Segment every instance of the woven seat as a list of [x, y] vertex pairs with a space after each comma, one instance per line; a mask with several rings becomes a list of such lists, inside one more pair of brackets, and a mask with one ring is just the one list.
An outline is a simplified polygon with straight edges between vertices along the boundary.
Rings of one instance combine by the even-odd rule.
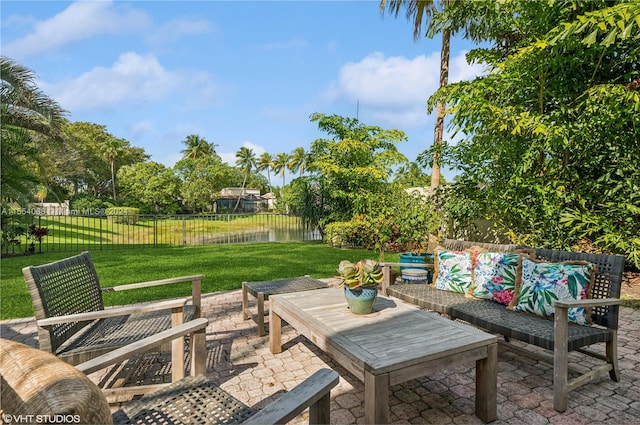
[[[465, 321], [491, 332], [498, 333], [506, 337], [532, 344], [550, 350], [554, 350], [554, 324], [553, 320], [520, 312], [508, 310], [504, 306], [494, 302], [488, 302], [481, 300], [470, 300], [472, 301], [451, 306], [450, 312], [451, 316]], [[598, 343], [612, 341], [613, 335], [606, 329], [597, 327], [583, 326], [571, 323], [568, 327], [568, 351], [573, 351], [582, 347]]]
[[[80, 363], [164, 330], [174, 325], [200, 316], [200, 296], [202, 275], [182, 277], [142, 283], [123, 285], [112, 288], [101, 288], [95, 268], [87, 251], [78, 255], [52, 263], [24, 268], [23, 272], [32, 298], [38, 330], [40, 349], [47, 351], [72, 364]], [[158, 285], [174, 284], [182, 282], [192, 282], [192, 304], [185, 306], [186, 299], [182, 299], [134, 305], [105, 310], [101, 292], [146, 288]]]
[[144, 424], [165, 423], [169, 424], [180, 423], [205, 424], [229, 424], [242, 423], [258, 412], [230, 395], [204, 376], [193, 377], [189, 376], [157, 392], [127, 404], [124, 408], [113, 414], [114, 423], [129, 423]]
[[417, 305], [426, 309], [435, 311], [441, 314], [450, 314], [451, 308], [460, 304], [464, 304], [476, 301], [475, 299], [465, 297], [463, 294], [435, 289], [427, 284], [401, 284], [389, 286], [387, 290], [388, 294], [392, 296]]
[[[0, 339], [0, 411], [16, 416], [39, 417], [61, 415], [70, 423], [102, 424], [106, 423], [129, 424], [190, 424], [194, 425], [251, 423], [258, 424], [286, 423], [309, 407], [309, 423], [330, 423], [330, 390], [340, 381], [337, 372], [329, 369], [321, 369], [294, 388], [260, 410], [248, 406], [236, 399], [204, 376], [205, 372], [206, 351], [204, 347], [204, 332], [209, 320], [200, 318], [172, 328], [74, 367], [43, 351], [12, 341]], [[128, 358], [133, 355], [149, 351], [168, 340], [180, 339], [189, 334], [192, 341], [198, 341], [200, 348], [192, 348], [192, 376], [179, 376], [168, 386], [129, 403], [112, 415], [105, 396], [95, 384], [85, 375]], [[184, 351], [180, 347], [175, 354], [184, 360]]]

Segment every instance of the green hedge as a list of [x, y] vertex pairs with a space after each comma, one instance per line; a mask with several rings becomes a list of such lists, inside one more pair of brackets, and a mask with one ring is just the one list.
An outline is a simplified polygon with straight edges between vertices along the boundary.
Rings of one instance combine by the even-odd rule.
[[129, 207], [110, 207], [105, 210], [105, 213], [110, 221], [117, 223], [129, 224], [132, 225], [137, 223], [139, 216], [139, 208]]
[[352, 222], [333, 222], [326, 225], [324, 230], [323, 241], [328, 247], [342, 247], [355, 246], [354, 241], [357, 231], [357, 229]]

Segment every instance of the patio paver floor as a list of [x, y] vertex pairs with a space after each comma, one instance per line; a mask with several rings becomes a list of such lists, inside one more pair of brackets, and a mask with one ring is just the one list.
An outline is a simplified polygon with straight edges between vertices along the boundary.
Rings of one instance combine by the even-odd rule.
[[[284, 351], [279, 354], [270, 354], [268, 336], [258, 337], [254, 321], [241, 319], [241, 290], [203, 295], [203, 314], [211, 320], [207, 331], [208, 375], [220, 383], [221, 387], [249, 405], [261, 406], [284, 391], [290, 389], [320, 368], [329, 367], [338, 371], [341, 377], [338, 386], [331, 392], [332, 423], [341, 424], [364, 423], [364, 385], [289, 326], [284, 326], [282, 336]], [[602, 378], [569, 393], [568, 410], [560, 414], [553, 409], [552, 366], [500, 349], [498, 360], [498, 420], [493, 424], [640, 424], [640, 310], [621, 307], [618, 349], [622, 380], [617, 383], [607, 378]], [[475, 363], [448, 369], [392, 387], [390, 420], [394, 423], [455, 424], [476, 424], [483, 423], [474, 414], [474, 397]], [[0, 322], [0, 336], [14, 340], [38, 347], [37, 334], [33, 319], [15, 319]], [[149, 354], [138, 360], [136, 370], [143, 371], [135, 376], [145, 381], [170, 378], [170, 369], [166, 363], [168, 356]], [[590, 361], [580, 354], [572, 354], [571, 359], [573, 363]], [[91, 376], [96, 382], [105, 377], [106, 371]], [[295, 423], [304, 423], [302, 415]]]

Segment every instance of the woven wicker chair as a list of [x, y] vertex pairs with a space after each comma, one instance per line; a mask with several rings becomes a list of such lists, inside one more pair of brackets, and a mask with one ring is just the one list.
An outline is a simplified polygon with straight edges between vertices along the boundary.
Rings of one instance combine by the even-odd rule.
[[[51, 354], [12, 341], [0, 339], [0, 410], [4, 415], [28, 415], [37, 420], [48, 416], [55, 422], [92, 424], [113, 423], [160, 424], [234, 424], [238, 423], [271, 424], [288, 422], [309, 407], [309, 423], [330, 423], [330, 391], [338, 382], [339, 378], [335, 370], [321, 369], [306, 380], [259, 411], [242, 403], [203, 376], [206, 357], [206, 351], [192, 350], [193, 376], [177, 378], [167, 387], [129, 403], [123, 408], [112, 415], [105, 396], [91, 380], [85, 375], [138, 354], [146, 352], [167, 341], [190, 333], [193, 340], [198, 340], [197, 335], [203, 335], [208, 322], [204, 317], [172, 328], [74, 367], [58, 359]], [[175, 363], [172, 370], [177, 370]]]
[[[49, 264], [27, 267], [22, 270], [32, 297], [38, 331], [40, 349], [54, 354], [61, 359], [73, 365], [101, 355], [181, 323], [200, 316], [201, 282], [203, 275], [190, 276], [118, 286], [111, 288], [101, 288], [95, 268], [87, 251], [81, 254]], [[105, 309], [102, 297], [102, 292], [127, 290], [192, 281], [192, 305], [186, 305], [187, 298]], [[167, 345], [161, 349], [168, 350]]]

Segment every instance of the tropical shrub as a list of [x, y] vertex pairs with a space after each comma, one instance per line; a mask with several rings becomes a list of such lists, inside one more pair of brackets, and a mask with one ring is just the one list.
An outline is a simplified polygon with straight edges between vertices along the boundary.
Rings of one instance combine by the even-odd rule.
[[[486, 47], [469, 53], [468, 58], [486, 65], [486, 74], [474, 80], [447, 85], [428, 100], [431, 110], [439, 103], [447, 103], [452, 133], [465, 135], [457, 143], [446, 146], [442, 153], [443, 161], [461, 173], [449, 189], [447, 199], [441, 199], [450, 231], [462, 231], [461, 227], [479, 220], [488, 220], [513, 242], [539, 247], [567, 249], [582, 247], [604, 252], [624, 254], [631, 264], [639, 265], [640, 243], [638, 236], [640, 180], [638, 131], [640, 111], [640, 72], [636, 59], [640, 54], [640, 5], [636, 2], [556, 2], [511, 1], [507, 2], [455, 2], [434, 20], [442, 24], [442, 17], [453, 31], [465, 29], [466, 36], [486, 43]], [[423, 164], [427, 166], [430, 155], [422, 155]]]

